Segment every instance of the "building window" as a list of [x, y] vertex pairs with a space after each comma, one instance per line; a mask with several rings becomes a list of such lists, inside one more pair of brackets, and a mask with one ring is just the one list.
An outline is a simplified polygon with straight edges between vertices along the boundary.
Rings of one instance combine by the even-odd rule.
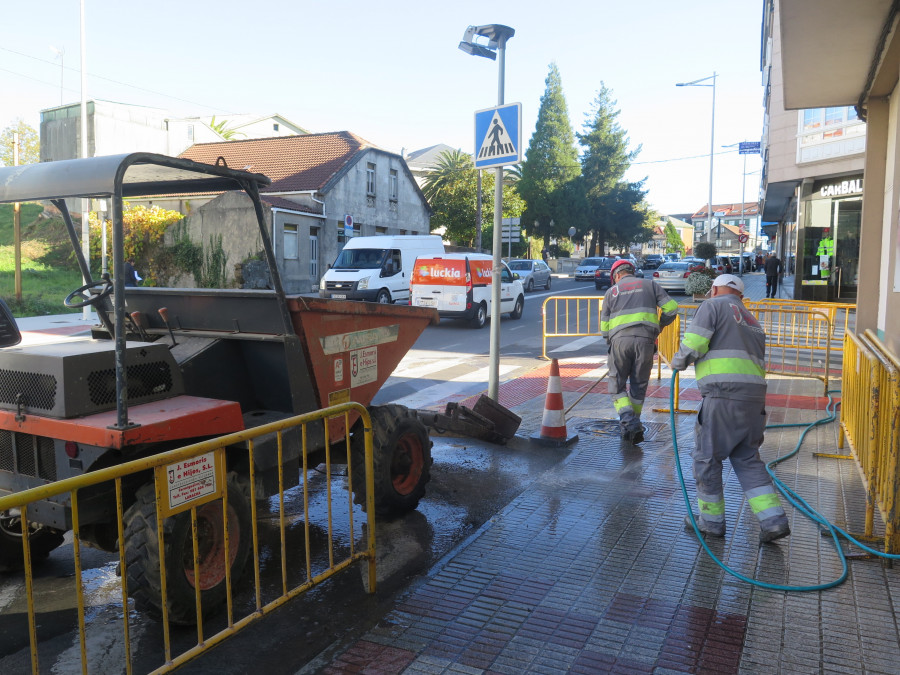
[[726, 239], [725, 242], [725, 248], [730, 248], [732, 245], [732, 240], [730, 239]]
[[375, 196], [375, 176], [376, 164], [369, 162], [366, 166], [366, 194], [370, 196]]
[[194, 125], [192, 124], [188, 124], [187, 127], [187, 137], [189, 141], [193, 142], [194, 138]]
[[375, 229], [375, 235], [386, 235], [387, 233], [387, 227], [380, 226], [376, 226]]
[[273, 131], [278, 132], [279, 130], [279, 123], [273, 123]]
[[398, 199], [398, 171], [395, 169], [391, 169], [389, 177], [390, 181], [389, 190], [390, 200], [396, 202]]
[[720, 239], [716, 239], [715, 243], [716, 249], [721, 248], [722, 244], [722, 240]]
[[298, 226], [295, 224], [286, 224], [283, 225], [283, 245], [284, 249], [283, 256], [286, 259], [298, 259]]

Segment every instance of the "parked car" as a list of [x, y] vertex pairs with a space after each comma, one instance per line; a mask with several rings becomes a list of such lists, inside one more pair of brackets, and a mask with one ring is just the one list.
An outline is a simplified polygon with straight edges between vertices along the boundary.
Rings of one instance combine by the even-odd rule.
[[671, 293], [676, 292], [684, 294], [686, 281], [695, 265], [690, 262], [682, 261], [668, 262], [661, 265], [657, 270], [653, 272], [653, 278], [662, 288]]
[[733, 269], [732, 264], [728, 256], [724, 256], [720, 255], [715, 257], [713, 261], [713, 268], [718, 274], [726, 273], [730, 274], [733, 273]]
[[679, 260], [681, 256], [677, 253], [671, 252], [673, 253], [668, 253], [664, 255], [664, 257], [667, 261], [674, 262]]
[[521, 281], [526, 292], [530, 292], [537, 286], [541, 286], [548, 290], [550, 289], [552, 277], [550, 268], [544, 261], [532, 259], [515, 259], [509, 261], [508, 266], [512, 272], [517, 273]]
[[[621, 258], [601, 258], [602, 262], [595, 271], [594, 278], [595, 286], [597, 290], [602, 290], [611, 286], [612, 282], [610, 276], [611, 265]], [[642, 269], [635, 267], [635, 277], [643, 278], [644, 274]]]
[[608, 260], [610, 266], [615, 259], [613, 258], [591, 257], [584, 259], [575, 270], [574, 277], [577, 281], [589, 281], [594, 279], [594, 275], [597, 269]]
[[659, 254], [649, 254], [644, 257], [643, 262], [642, 268], [645, 270], [656, 269], [665, 262], [665, 258]]

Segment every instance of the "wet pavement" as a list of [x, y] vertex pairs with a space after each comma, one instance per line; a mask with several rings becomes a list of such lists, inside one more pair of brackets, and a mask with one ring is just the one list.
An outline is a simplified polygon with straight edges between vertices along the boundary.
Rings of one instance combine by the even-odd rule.
[[[615, 416], [603, 382], [594, 385], [603, 359], [560, 362], [568, 431], [580, 437], [565, 460], [542, 474], [512, 502], [411, 586], [371, 629], [339, 639], [299, 672], [303, 673], [797, 673], [900, 673], [900, 639], [894, 607], [900, 587], [900, 572], [873, 560], [852, 560], [849, 579], [836, 588], [815, 592], [785, 592], [754, 587], [729, 575], [714, 564], [682, 522], [686, 508], [678, 481], [668, 413], [647, 410], [668, 408], [670, 372], [652, 384], [644, 414], [648, 438], [639, 448], [620, 441], [615, 432]], [[728, 565], [747, 576], [775, 584], [812, 585], [838, 578], [842, 569], [830, 539], [821, 537], [817, 527], [787, 505], [793, 533], [791, 537], [759, 547], [757, 523], [728, 464], [725, 468], [727, 536], [708, 545]], [[814, 457], [814, 452], [836, 452], [838, 427], [834, 422], [812, 430], [798, 455], [776, 467], [776, 474], [834, 523], [854, 532], [863, 531], [866, 493], [853, 461]], [[825, 415], [820, 381], [769, 376], [769, 422], [810, 422]], [[518, 435], [526, 437], [539, 429], [544, 396], [537, 383], [546, 382], [549, 365], [500, 387], [500, 400], [525, 419]], [[679, 413], [676, 423], [679, 452], [691, 503], [695, 502], [690, 464], [694, 417]], [[767, 462], [795, 448], [801, 428], [769, 429], [760, 454]], [[681, 408], [697, 408], [699, 397], [691, 368], [681, 380]], [[763, 275], [745, 275], [748, 298], [765, 296]]]
[[[500, 386], [500, 402], [524, 418], [516, 440], [505, 448], [448, 440], [434, 455], [445, 471], [468, 461], [473, 474], [462, 472], [432, 507], [427, 496], [408, 525], [379, 523], [379, 588], [374, 597], [359, 595], [359, 574], [333, 580], [336, 587], [346, 586], [339, 611], [358, 618], [352, 625], [328, 619], [335, 611], [334, 597], [325, 586], [278, 611], [283, 623], [296, 621], [294, 633], [269, 634], [261, 622], [186, 667], [185, 672], [244, 672], [263, 661], [276, 664], [280, 654], [309, 653], [298, 672], [287, 658], [268, 672], [335, 673], [899, 673], [900, 637], [895, 609], [900, 573], [876, 560], [852, 560], [848, 581], [830, 590], [802, 593], [761, 589], [734, 578], [716, 566], [682, 522], [686, 508], [677, 477], [669, 414], [652, 410], [668, 408], [670, 372], [651, 383], [645, 408], [646, 440], [638, 447], [621, 442], [616, 432], [615, 415], [600, 374], [605, 369], [604, 356], [560, 361], [567, 428], [580, 439], [566, 450], [547, 449], [544, 463], [525, 439], [539, 430], [550, 364]], [[787, 505], [793, 535], [773, 544], [758, 546], [758, 527], [734, 475], [725, 464], [726, 538], [708, 542], [715, 555], [744, 575], [774, 584], [811, 585], [838, 578], [842, 567], [830, 540], [821, 536], [815, 526]], [[837, 423], [813, 429], [798, 455], [776, 467], [778, 476], [836, 524], [856, 533], [864, 529], [866, 493], [854, 461], [814, 457], [815, 452], [837, 453]], [[823, 416], [826, 400], [817, 381], [769, 375], [769, 423], [810, 422]], [[468, 476], [494, 469], [499, 472], [471, 489], [497, 493], [477, 515], [454, 511], [454, 490], [462, 489]], [[679, 456], [691, 503], [695, 501], [689, 456], [693, 443], [693, 415], [676, 415]], [[793, 450], [801, 429], [770, 429], [760, 453], [766, 462]], [[690, 368], [681, 380], [681, 408], [696, 409], [700, 398]], [[750, 273], [744, 277], [749, 299], [764, 298], [764, 276]], [[433, 519], [458, 522], [453, 535], [435, 542]], [[884, 531], [876, 515], [876, 533]]]

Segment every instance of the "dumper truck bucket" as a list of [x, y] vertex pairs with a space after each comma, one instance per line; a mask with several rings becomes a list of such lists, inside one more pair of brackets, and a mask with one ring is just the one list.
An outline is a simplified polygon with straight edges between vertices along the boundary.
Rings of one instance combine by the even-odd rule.
[[[299, 336], [321, 407], [354, 401], [367, 406], [427, 326], [440, 322], [435, 309], [293, 296], [288, 296], [288, 306], [295, 331]], [[341, 419], [329, 424], [329, 435], [332, 442], [339, 440], [345, 431]]]

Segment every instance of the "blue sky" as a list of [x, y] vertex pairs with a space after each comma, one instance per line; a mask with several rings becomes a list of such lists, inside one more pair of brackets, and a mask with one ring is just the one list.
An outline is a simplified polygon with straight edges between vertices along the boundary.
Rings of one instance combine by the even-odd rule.
[[[741, 201], [743, 157], [720, 146], [760, 138], [763, 116], [760, 59], [762, 0], [634, 0], [620, 3], [600, 0], [411, 2], [272, 0], [259, 4], [236, 2], [86, 0], [87, 97], [164, 108], [177, 115], [280, 114], [314, 133], [347, 129], [386, 149], [408, 152], [442, 142], [473, 153], [473, 112], [497, 103], [498, 63], [467, 55], [456, 48], [468, 24], [502, 23], [517, 30], [507, 48], [506, 101], [523, 103], [523, 142], [527, 150], [551, 61], [558, 65], [574, 130], [581, 130], [602, 81], [611, 89], [632, 146], [643, 145], [629, 179], [647, 177], [648, 201], [666, 213], [694, 211], [706, 203], [709, 179], [711, 88], [674, 86], [719, 72], [716, 96], [716, 150], [713, 200], [718, 203]], [[65, 49], [63, 102], [80, 100], [79, 39], [79, 0], [45, 0], [41, 4], [5, 1], [3, 10], [4, 36], [0, 44], [0, 129], [19, 116], [37, 129], [40, 110], [60, 104], [60, 61], [50, 47]], [[760, 158], [747, 156], [746, 201], [758, 198]]]

